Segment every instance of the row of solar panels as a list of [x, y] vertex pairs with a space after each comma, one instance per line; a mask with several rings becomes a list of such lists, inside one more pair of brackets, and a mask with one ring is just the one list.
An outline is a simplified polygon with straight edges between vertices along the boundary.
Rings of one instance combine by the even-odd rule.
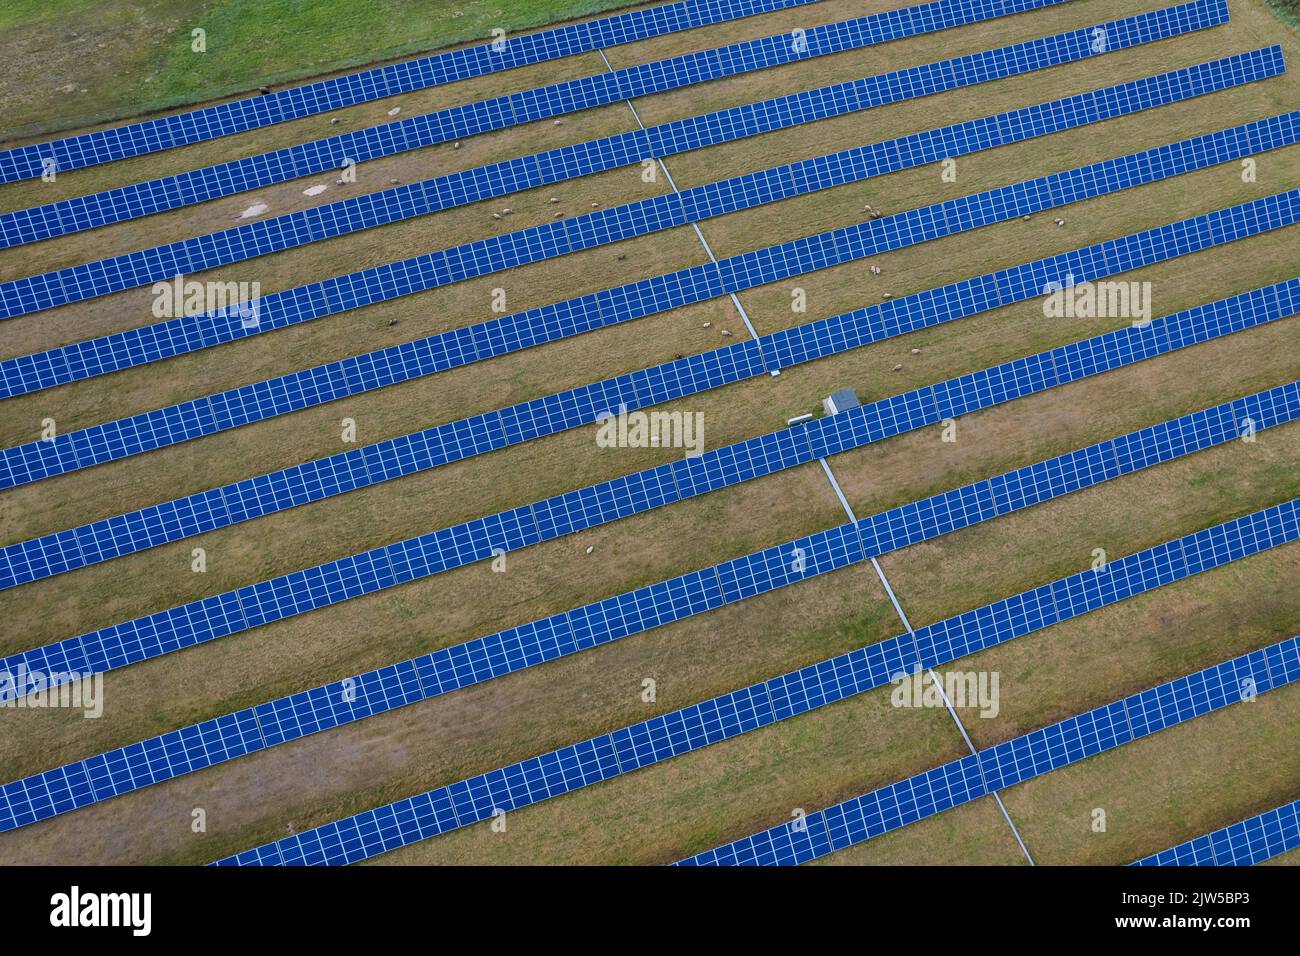
[[[746, 253], [430, 337], [420, 343], [431, 373], [606, 326], [942, 237], [1249, 156], [1300, 141], [1299, 111], [1106, 161]], [[0, 488], [25, 484], [247, 423], [260, 417], [259, 385], [252, 386], [5, 449], [0, 455]], [[326, 387], [333, 372], [341, 386], [329, 390], [334, 396], [348, 391], [342, 368], [337, 364], [308, 371], [311, 388]], [[493, 448], [491, 434], [470, 436], [479, 452]]]
[[[765, 452], [772, 435], [706, 453], [694, 461], [689, 485], [681, 487], [687, 465], [663, 466], [585, 492], [599, 499], [611, 494], [596, 514], [585, 513], [583, 523], [555, 525], [544, 518], [560, 503], [585, 494], [579, 491], [446, 531], [446, 538], [474, 541], [477, 546], [461, 547], [444, 570], [488, 556], [496, 547], [508, 551], [620, 516], [680, 500], [734, 481], [741, 481], [929, 424], [1295, 314], [1300, 308], [1300, 277], [1162, 318], [1140, 328], [1126, 328], [943, 382], [800, 427], [791, 447]], [[0, 589], [37, 580], [445, 464], [450, 446], [462, 457], [528, 440], [632, 407], [607, 388], [586, 386], [579, 405], [573, 391], [305, 463], [132, 512], [0, 548]], [[762, 373], [763, 338], [736, 346], [746, 364], [712, 362], [692, 368], [692, 359], [621, 377], [639, 408]], [[1032, 268], [1022, 265], [1018, 284], [1003, 286], [1004, 295], [981, 304], [982, 311], [1041, 294], [1043, 284], [1031, 285]], [[957, 318], [957, 314], [912, 315], [906, 325], [876, 326], [881, 339]], [[718, 462], [756, 460], [763, 464], [728, 474]], [[828, 355], [850, 346], [842, 336], [824, 343]], [[510, 530], [488, 540], [479, 535], [499, 522]], [[647, 486], [661, 489], [655, 496], [642, 495]], [[711, 476], [701, 487], [700, 473]]]
[[[1300, 381], [1211, 408], [743, 557], [423, 657], [215, 719], [1, 787], [0, 829], [18, 826], [270, 746], [599, 645], [795, 583], [1237, 438], [1247, 418], [1258, 431], [1300, 418]], [[880, 681], [917, 663], [933, 667], [938, 655], [971, 653], [975, 641], [997, 642], [984, 625], [1006, 620], [1037, 628], [1134, 593], [1132, 573], [1153, 587], [1298, 535], [1294, 506], [1287, 516], [1208, 530], [1161, 549], [1158, 563], [1136, 556], [1109, 564], [1104, 575], [1092, 571], [1032, 591], [1034, 614], [1008, 616], [975, 612], [875, 647], [891, 659]], [[780, 719], [813, 705], [807, 681], [786, 676], [758, 686], [785, 684], [785, 691], [773, 699], [791, 701], [791, 709], [775, 708], [770, 719]], [[630, 729], [630, 741], [654, 741], [671, 732], [673, 714]], [[53, 680], [59, 667], [78, 668], [81, 660], [48, 660], [44, 675]], [[834, 673], [862, 651], [826, 663]], [[718, 710], [717, 701], [687, 709], [694, 714]], [[864, 658], [852, 666], [855, 673], [875, 673]], [[797, 673], [822, 673], [822, 664]]]
[[51, 160], [60, 171], [82, 168], [178, 147], [412, 91], [708, 25], [804, 5], [817, 0], [684, 0], [676, 3], [629, 12], [403, 62], [251, 98], [247, 98], [157, 119], [7, 150], [0, 152], [0, 184], [42, 176]]
[[[3, 220], [3, 244], [19, 244], [181, 207], [341, 167], [347, 161], [359, 163], [476, 134], [788, 63], [1065, 2], [1061, 0], [963, 0], [935, 6], [918, 7], [810, 28], [797, 39], [783, 34], [574, 80], [330, 137], [185, 173], [21, 211]], [[196, 241], [166, 247], [170, 273], [198, 271], [221, 263], [221, 250], [213, 244]], [[110, 260], [115, 277], [141, 269], [142, 258]], [[79, 275], [65, 270], [48, 278], [80, 291]], [[1222, 20], [1227, 20], [1226, 3], [1215, 0], [1222, 8]], [[163, 252], [149, 258], [150, 262], [163, 260]]]
[[1300, 799], [1219, 829], [1134, 862], [1135, 866], [1221, 866], [1254, 865], [1300, 847]]
[[[425, 255], [268, 295], [259, 301], [254, 322], [235, 308], [194, 317], [185, 317], [0, 362], [0, 396], [18, 395], [186, 353], [287, 325], [420, 292], [451, 279], [444, 253]], [[747, 113], [741, 117], [728, 116], [736, 110], [698, 118], [711, 121], [674, 134], [672, 148], [662, 148], [651, 134], [666, 127], [651, 127], [635, 153], [656, 156], [824, 118], [907, 96], [910, 88], [897, 83], [898, 73], [849, 83], [854, 89], [823, 97], [816, 96], [835, 87], [797, 96], [817, 98], [807, 103], [768, 102], [773, 108], [754, 112], [752, 106], [736, 108]], [[1278, 50], [1264, 50], [1193, 69], [1213, 73], [1228, 68], [1234, 82], [1247, 82], [1283, 68]], [[521, 171], [502, 171], [500, 164], [462, 173], [473, 187], [466, 202], [520, 185]], [[373, 215], [376, 222], [387, 221], [390, 210], [371, 205], [369, 195], [321, 209]], [[1041, 61], [1043, 40], [1002, 50], [1003, 58], [1026, 63]], [[312, 210], [274, 220], [269, 225], [276, 230], [295, 233]], [[627, 160], [623, 148], [610, 145], [612, 160], [604, 154], [585, 171], [600, 170]], [[1212, 91], [1210, 77], [1178, 71], [1169, 75], [1170, 83], [1204, 83], [1206, 92]], [[411, 201], [408, 188], [395, 190], [397, 206], [423, 212], [430, 203]], [[1116, 99], [1122, 102], [1127, 96], [1156, 95], [1131, 83], [1116, 88]], [[581, 175], [589, 160], [584, 152], [582, 167], [575, 163], [565, 175]], [[551, 154], [510, 162], [528, 165], [535, 158], [543, 169]], [[254, 241], [250, 235], [234, 230], [220, 235], [240, 234], [240, 244]], [[964, 74], [974, 80], [988, 75], [967, 70]], [[617, 137], [595, 143], [603, 148]], [[433, 203], [431, 208], [446, 208], [447, 204]]]
[[1242, 701], [1249, 687], [1261, 694], [1300, 681], [1300, 637], [1294, 637], [1102, 706], [806, 816], [680, 861], [686, 865], [798, 865], [852, 846], [1004, 789]]
[[[425, 534], [10, 656], [0, 663], [0, 670], [96, 672], [123, 666], [449, 570], [708, 493], [1138, 361], [1274, 320], [1297, 310], [1296, 285], [1286, 284], [1238, 299], [1224, 314], [1199, 308], [1141, 329], [1128, 328], [886, 399], [837, 414]], [[93, 526], [58, 533], [41, 554], [71, 561], [80, 535], [94, 534]], [[87, 540], [97, 548], [112, 548], [113, 538]], [[1107, 463], [1123, 470], [1126, 451], [1116, 448], [1117, 462]], [[19, 695], [27, 692], [22, 682], [14, 682]], [[997, 510], [997, 495], [984, 503]], [[400, 466], [396, 459], [379, 467]]]
[[[650, 720], [267, 844], [221, 861], [238, 864], [347, 864], [486, 819], [498, 812], [516, 810], [701, 748], [887, 684], [898, 675], [956, 660], [924, 640], [929, 627], [912, 634], [896, 637]], [[953, 645], [976, 650], [999, 644], [1177, 580], [1300, 538], [1300, 500], [1294, 500], [1112, 562], [1106, 575], [1086, 571], [934, 625], [945, 635], [963, 634]]]
[[[190, 274], [301, 244], [297, 236], [284, 234], [284, 221], [246, 224], [237, 228], [0, 284], [0, 317], [12, 317], [149, 284], [181, 274]], [[1025, 55], [1006, 59], [983, 53], [953, 63], [952, 74], [931, 77], [927, 67], [914, 68], [913, 95], [924, 95], [957, 85], [956, 76], [969, 72], [972, 81], [981, 82], [1096, 55], [1091, 28], [1035, 42]], [[482, 248], [489, 258], [492, 244], [501, 242], [500, 236], [454, 250], [443, 250], [424, 257], [430, 288], [478, 275], [464, 270], [464, 260]], [[1115, 49], [1184, 32], [1186, 26], [1162, 10], [1141, 19], [1107, 25], [1120, 34]], [[353, 227], [369, 222], [370, 212], [365, 206]], [[512, 264], [505, 258], [497, 268]], [[313, 217], [305, 213], [298, 221]]]

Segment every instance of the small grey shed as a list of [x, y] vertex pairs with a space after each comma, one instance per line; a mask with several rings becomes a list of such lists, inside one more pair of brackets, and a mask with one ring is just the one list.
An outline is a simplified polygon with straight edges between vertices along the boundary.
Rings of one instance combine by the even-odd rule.
[[824, 399], [823, 408], [827, 415], [832, 415], [862, 405], [854, 389], [845, 389], [836, 392]]

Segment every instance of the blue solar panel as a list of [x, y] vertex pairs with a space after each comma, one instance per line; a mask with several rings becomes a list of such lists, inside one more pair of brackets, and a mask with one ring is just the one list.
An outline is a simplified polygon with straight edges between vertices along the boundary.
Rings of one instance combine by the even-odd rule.
[[[870, 517], [732, 561], [343, 681], [294, 695], [178, 732], [197, 742], [186, 766], [169, 765], [168, 774], [178, 774], [479, 682], [697, 614], [880, 554], [863, 529], [878, 522]], [[744, 692], [721, 710], [734, 716], [729, 726], [737, 733], [769, 718], [776, 721], [887, 683], [895, 674], [944, 663], [1184, 577], [1300, 538], [1300, 503], [1297, 499], [1113, 562], [1106, 578], [1128, 580], [1125, 588], [1108, 588], [1095, 599], [1081, 597], [1099, 576], [1090, 570], [899, 637], [773, 679]], [[159, 768], [148, 781], [136, 771], [115, 774], [105, 786], [70, 792], [64, 781], [97, 774], [104, 763], [131, 769], [142, 744], [0, 787], [0, 831], [164, 779]], [[655, 738], [651, 725], [662, 735], [668, 725], [651, 723], [614, 734], [624, 771], [713, 740], [701, 733]], [[1300, 382], [1251, 397], [1249, 406], [1232, 403], [1182, 418], [1181, 423], [1212, 419], [1226, 407], [1239, 407], [1249, 414], [1262, 407], [1300, 419]], [[1281, 648], [1261, 658], [1269, 677], [1261, 686], [1275, 686], [1279, 679], [1300, 679], [1300, 654]], [[95, 654], [53, 645], [45, 649], [45, 672], [86, 668], [88, 660], [105, 660], [102, 647]], [[939, 496], [963, 503], [979, 483]], [[885, 513], [902, 521], [918, 512], [912, 505]], [[795, 573], [790, 556], [801, 549], [807, 569]], [[724, 724], [715, 719], [711, 733], [716, 739]], [[757, 712], [754, 701], [770, 702]], [[6, 661], [8, 673], [20, 672]]]
[[[251, 419], [249, 409], [264, 404], [257, 396], [269, 390], [266, 382], [227, 393], [7, 449], [0, 453], [0, 488], [27, 483], [242, 424]], [[775, 247], [774, 263], [761, 275], [744, 280], [752, 284], [772, 280], [772, 272], [791, 272], [789, 252], [824, 246], [817, 268], [838, 264], [857, 254], [843, 251], [842, 233], [869, 235], [871, 250], [886, 246], [902, 229], [897, 220], [930, 222], [936, 207], [951, 215], [950, 222], [972, 225], [971, 208], [985, 210], [973, 225], [1019, 215], [1024, 206], [1008, 205], [1001, 200], [1005, 188], [931, 207]], [[692, 299], [676, 273], [598, 294], [594, 299], [606, 301], [594, 310], [602, 323], [625, 321], [653, 311], [720, 294], [721, 286], [709, 284]], [[1289, 224], [1300, 209], [1300, 189], [1222, 212], [1219, 218], [1192, 222], [1203, 232], [1208, 227], [1221, 242], [1241, 236], [1254, 223]], [[1233, 142], [1232, 150], [1251, 151], [1247, 142], [1260, 135], [1272, 143], [1282, 127], [1272, 120], [1179, 143], [1178, 153], [1192, 163], [1220, 157], [1219, 143]], [[450, 354], [446, 340], [464, 336], [464, 329], [420, 342], [422, 348], [436, 341], [443, 347], [431, 363], [434, 371], [511, 349], [511, 337], [492, 336], [475, 355]], [[1115, 188], [1114, 170], [1129, 168], [1126, 158], [1047, 177], [1038, 183], [1050, 184], [1068, 178], [1106, 183], [1097, 190]], [[516, 324], [542, 323], [541, 336], [561, 337], [583, 329], [557, 328], [548, 316], [563, 314], [569, 303], [536, 309], [500, 320]], [[1179, 230], [1185, 223], [1156, 230], [1154, 243], [1194, 251], [1215, 241], [1195, 234], [1186, 240]], [[508, 444], [499, 421], [468, 421], [489, 431], [468, 435], [477, 452]], [[673, 302], [630, 303], [648, 285], [657, 285], [676, 293]], [[1135, 263], [1151, 257], [1148, 251], [1131, 251], [1119, 240], [1104, 246], [1108, 256], [1121, 252]], [[342, 372], [337, 363], [302, 373], [314, 381]], [[906, 427], [909, 409], [899, 408], [890, 413], [900, 427]], [[294, 378], [292, 387], [277, 383], [292, 401], [303, 383]], [[815, 331], [831, 329], [844, 316], [813, 325]], [[916, 230], [910, 240], [923, 241], [934, 236]], [[778, 344], [787, 342], [790, 332], [771, 337]], [[708, 267], [695, 267], [686, 273], [706, 272]], [[497, 321], [476, 328], [491, 327], [499, 333]], [[1300, 133], [1300, 123], [1286, 133]], [[778, 349], [776, 367], [784, 364]], [[612, 314], [617, 304], [623, 314]]]
[[[809, 816], [826, 831], [811, 838], [792, 834], [794, 823], [785, 823], [683, 860], [683, 865], [797, 865], [887, 833], [1002, 789], [1116, 748], [1136, 738], [1130, 727], [1136, 711], [1140, 719], [1147, 701], [1160, 700], [1166, 707], [1151, 732], [1180, 724], [1233, 703], [1236, 699], [1199, 699], [1198, 690], [1219, 681], [1224, 672], [1240, 673], [1254, 670], [1254, 660], [1265, 652], [1255, 652], [1095, 709], [841, 803]], [[1258, 823], [1251, 830], [1262, 853], [1267, 845], [1286, 846], [1283, 827], [1290, 823], [1289, 842], [1294, 845], [1295, 807], [1285, 816], [1286, 807], [1271, 819], [1267, 837]], [[1236, 836], [1239, 849], [1249, 857], [1252, 843], [1244, 830]], [[1291, 638], [1273, 648], [1292, 648], [1300, 638]], [[1226, 848], [1229, 838], [1220, 838]]]
[[[1300, 278], [1154, 320], [1141, 329], [1125, 328], [866, 405], [861, 408], [541, 502], [518, 511], [444, 530], [399, 548], [404, 552], [446, 538], [451, 558], [420, 562], [413, 576], [434, 573], [489, 556], [494, 548], [511, 550], [839, 452], [1294, 314], [1300, 295]], [[574, 391], [374, 444], [89, 524], [0, 548], [0, 590], [349, 491], [592, 421], [617, 407], [634, 408], [645, 404], [630, 388], [598, 388], [594, 394], [618, 401], [600, 407], [576, 404]], [[1102, 449], [1088, 450], [1060, 466], [1110, 477], [1132, 464], [1133, 450], [1177, 442], [1183, 454], [1223, 440], [1239, 430], [1240, 409], [1226, 409], [1215, 429], [1171, 436], [1162, 425]], [[956, 512], [940, 510], [935, 502], [920, 503], [928, 523], [952, 530], [962, 521], [1010, 507], [1006, 502], [1040, 483], [1046, 464], [1002, 478]], [[873, 540], [899, 545], [898, 534], [921, 534], [920, 524], [871, 528]], [[509, 530], [488, 532], [481, 521], [507, 522]], [[744, 345], [755, 360], [763, 343]], [[752, 360], [745, 369], [761, 375], [762, 364]], [[697, 382], [702, 389], [737, 378]], [[1277, 412], [1254, 410], [1259, 423]], [[575, 397], [589, 398], [588, 386]], [[402, 568], [416, 565], [403, 557]]]
[[1130, 865], [1145, 866], [1237, 866], [1258, 864], [1300, 846], [1300, 799], [1238, 822], [1136, 861]]
[[[802, 37], [807, 50], [801, 53], [785, 34], [584, 78], [444, 110], [190, 172], [37, 207], [0, 218], [0, 246], [19, 244], [134, 218], [337, 168], [347, 159], [360, 162], [493, 130], [777, 65], [1057, 4], [1065, 0], [984, 0], [943, 3], [809, 28]], [[538, 165], [518, 160], [509, 164], [516, 175], [523, 174], [528, 185], [537, 185]], [[1209, 11], [1202, 26], [1209, 27], [1226, 21], [1226, 12]], [[389, 195], [420, 195], [430, 183], [422, 183]], [[1183, 32], [1182, 18], [1175, 18]]]
[[12, 149], [0, 152], [0, 183], [39, 177], [51, 160], [59, 171], [83, 168], [196, 143], [399, 94], [731, 20], [805, 5], [816, 0], [686, 0], [510, 38], [503, 42], [459, 49], [301, 86], [166, 117]]
[[[16, 316], [205, 270], [241, 259], [245, 248], [260, 250], [259, 255], [300, 244], [286, 237], [285, 224], [270, 220], [218, 233], [0, 284], [0, 318]], [[996, 79], [1098, 54], [1091, 44], [1095, 30], [1102, 29], [1120, 39], [1105, 52], [1227, 20], [1224, 0], [1199, 0], [1195, 5], [1156, 12], [936, 65], [914, 68], [920, 94], [939, 92], [974, 81]], [[436, 278], [451, 259], [444, 253], [418, 257], [425, 273]], [[314, 210], [299, 218], [318, 220], [326, 235], [336, 233], [332, 215]], [[363, 151], [345, 149], [340, 155], [356, 160], [371, 158]], [[358, 225], [368, 220], [369, 204], [363, 204], [353, 222]], [[267, 166], [284, 179], [285, 160]], [[777, 45], [782, 50], [790, 50], [789, 38], [782, 36]], [[382, 136], [383, 148], [391, 152], [392, 137]], [[231, 174], [227, 169], [213, 179], [225, 183]], [[339, 163], [331, 159], [322, 168], [333, 168]], [[613, 90], [612, 99], [629, 98]], [[377, 276], [375, 269], [358, 275]], [[899, 99], [897, 92], [884, 98]], [[612, 83], [613, 73], [603, 78]], [[361, 136], [369, 130], [347, 136]]]

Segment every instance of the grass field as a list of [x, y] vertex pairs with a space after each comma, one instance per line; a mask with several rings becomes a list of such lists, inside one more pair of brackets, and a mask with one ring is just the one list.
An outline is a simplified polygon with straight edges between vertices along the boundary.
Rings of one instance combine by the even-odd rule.
[[[272, 84], [286, 84], [384, 60], [490, 38], [495, 28], [511, 32], [628, 6], [626, 0], [433, 0], [128, 0], [110, 0], [89, 6], [77, 0], [12, 0], [0, 10], [0, 57], [6, 65], [0, 87], [8, 113], [0, 142], [58, 132], [85, 125], [203, 103]], [[205, 49], [196, 52], [194, 30], [204, 30]]]
[[[687, 621], [168, 782], [0, 837], [0, 862], [197, 863], [594, 735], [898, 634], [902, 628], [871, 565], [844, 570]], [[420, 654], [843, 523], [844, 511], [815, 463], [510, 554], [504, 576], [477, 564], [107, 674], [104, 718], [57, 710], [0, 710], [0, 782], [259, 702]], [[959, 159], [955, 184], [930, 165], [700, 223], [718, 258], [863, 220], [863, 203], [894, 213], [1278, 114], [1300, 105], [1300, 40], [1263, 0], [1232, 0], [1230, 25], [1105, 57], [672, 157], [666, 163], [681, 188], [1282, 43], [1291, 72], [1263, 83]], [[511, 815], [506, 834], [476, 826], [381, 857], [376, 863], [666, 863], [965, 754], [965, 743], [945, 710], [892, 708], [886, 688]], [[577, 429], [0, 593], [0, 655], [18, 651], [674, 459], [681, 450], [597, 448], [591, 429]], [[344, 417], [365, 444], [742, 340], [747, 333], [732, 303], [720, 298], [0, 494], [0, 544], [16, 542], [350, 448], [340, 440]], [[1300, 422], [882, 557], [882, 568], [914, 626], [932, 622], [1085, 568], [1098, 547], [1114, 558], [1300, 495]], [[1036, 863], [1122, 863], [1300, 795], [1294, 748], [1300, 693], [1292, 687], [1015, 788], [1003, 798]], [[1300, 318], [1295, 317], [961, 418], [953, 444], [928, 429], [835, 456], [829, 463], [859, 517], [1300, 377]], [[1300, 632], [1300, 545], [1289, 545], [1010, 643], [952, 666], [1001, 674], [1000, 714], [964, 722], [981, 747]], [[49, 417], [63, 432], [487, 319], [493, 289], [505, 288], [511, 313], [708, 260], [693, 230], [683, 226], [0, 404], [0, 442], [31, 442]], [[1230, 164], [886, 254], [845, 265], [739, 294], [760, 334], [1300, 186], [1300, 146], [1259, 156], [1257, 182]], [[674, 402], [664, 410], [703, 413], [708, 448], [771, 432], [843, 386], [871, 401], [1124, 326], [1127, 318], [1049, 320], [1034, 300]], [[229, 227], [255, 201], [281, 213], [636, 127], [622, 104], [365, 163], [354, 186], [318, 176], [5, 252], [0, 281]], [[262, 282], [263, 293], [667, 191], [626, 168], [250, 260], [196, 278]], [[365, 4], [333, 20], [325, 3], [293, 39], [265, 27], [280, 5], [238, 18], [240, 4], [191, 4], [211, 37], [236, 21], [247, 55], [190, 74], [162, 49], [148, 51], [175, 102], [259, 83], [268, 64], [303, 75], [406, 51], [398, 41], [443, 30], [444, 6], [408, 20], [398, 2]], [[1160, 0], [1080, 0], [1057, 8], [752, 74], [637, 101], [646, 125], [1023, 40], [1168, 5]], [[0, 188], [0, 209], [12, 210], [384, 122], [386, 100], [169, 152]], [[1150, 284], [1157, 316], [1300, 275], [1298, 226], [1124, 275]], [[827, 859], [831, 864], [1024, 863], [997, 805], [987, 799]], [[2, 358], [152, 322], [148, 287], [6, 322]], [[614, 68], [903, 5], [897, 0], [825, 3], [609, 50]], [[594, 53], [395, 98], [404, 116], [603, 70]], [[85, 98], [102, 115], [163, 105], [107, 83]], [[53, 7], [17, 19], [21, 34], [51, 38], [77, 22]], [[510, 7], [520, 26], [601, 6], [540, 1]], [[478, 36], [498, 13], [480, 3], [451, 22]], [[190, 832], [193, 808], [207, 809], [208, 832]], [[208, 571], [191, 572], [193, 547], [206, 550]], [[1098, 806], [1111, 822], [1103, 835], [1088, 826]], [[645, 677], [657, 681], [655, 702], [640, 699]], [[806, 292], [807, 313], [791, 311], [794, 290]], [[1233, 752], [1221, 769], [1202, 755]]]

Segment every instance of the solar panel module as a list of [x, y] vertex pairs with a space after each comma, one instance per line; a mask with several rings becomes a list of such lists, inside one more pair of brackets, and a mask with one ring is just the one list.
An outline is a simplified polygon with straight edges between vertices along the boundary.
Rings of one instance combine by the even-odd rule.
[[1230, 825], [1136, 861], [1129, 865], [1140, 866], [1249, 866], [1264, 862], [1300, 846], [1300, 799]]

